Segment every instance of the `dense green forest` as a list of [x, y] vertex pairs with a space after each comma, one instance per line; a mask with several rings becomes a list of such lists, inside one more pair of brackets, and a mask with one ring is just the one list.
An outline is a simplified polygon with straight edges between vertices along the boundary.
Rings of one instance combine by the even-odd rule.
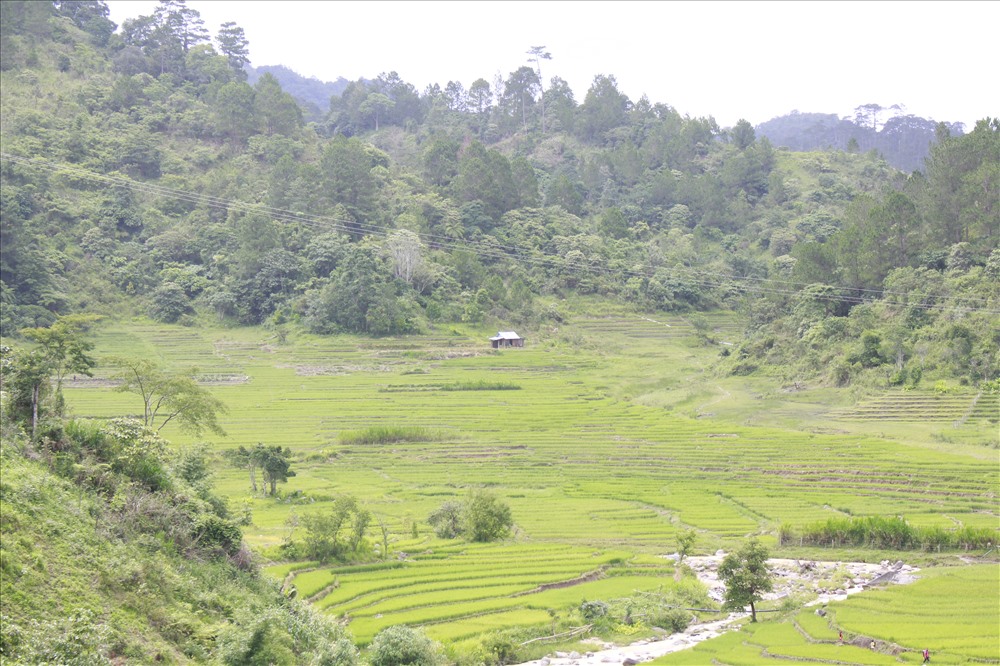
[[[584, 93], [543, 75], [544, 51], [535, 47], [507, 78], [449, 81], [420, 91], [393, 72], [345, 83], [320, 106], [312, 85], [280, 71], [249, 68], [251, 48], [240, 26], [227, 22], [214, 33], [182, 0], [162, 0], [153, 14], [114, 25], [102, 1], [6, 2], [0, 3], [0, 296], [3, 345], [3, 578], [18, 581], [18, 599], [6, 599], [0, 656], [29, 655], [39, 663], [105, 663], [103, 655], [239, 663], [354, 663], [358, 654], [342, 632], [259, 575], [241, 539], [241, 517], [212, 491], [205, 460], [190, 452], [165, 463], [147, 452], [166, 445], [149, 429], [113, 422], [102, 428], [61, 422], [61, 377], [93, 366], [81, 336], [96, 319], [140, 317], [193, 327], [203, 323], [378, 337], [423, 332], [458, 322], [532, 332], [564, 321], [563, 300], [581, 296], [628, 304], [638, 311], [685, 313], [706, 345], [720, 349], [712, 372], [866, 391], [932, 385], [943, 393], [958, 385], [996, 392], [1000, 379], [1000, 119], [984, 118], [967, 134], [940, 122], [931, 129], [908, 116], [861, 137], [770, 140], [746, 121], [720, 128], [712, 117], [684, 117], [666, 103], [624, 96], [612, 74], [598, 74]], [[907, 122], [934, 136], [926, 159], [901, 172], [882, 155]], [[700, 313], [721, 310], [738, 313], [744, 331], [725, 338]], [[171, 386], [205, 403], [192, 380], [173, 377]], [[64, 621], [50, 620], [70, 607], [90, 609]], [[49, 441], [44, 456], [26, 442]], [[64, 595], [42, 595], [56, 580]], [[6, 535], [18, 534], [17, 556]]]
[[349, 83], [319, 122], [305, 123], [300, 106], [265, 72], [252, 87], [245, 81], [250, 45], [236, 24], [223, 25], [212, 41], [197, 12], [173, 1], [115, 30], [101, 2], [3, 3], [3, 334], [51, 323], [57, 315], [80, 311], [146, 313], [161, 321], [193, 322], [206, 315], [245, 324], [292, 322], [318, 332], [351, 331], [376, 335], [417, 331], [437, 322], [490, 320], [528, 327], [559, 316], [550, 299], [570, 292], [601, 295], [660, 310], [736, 309], [745, 314], [748, 336], [735, 342], [728, 367], [734, 372], [781, 371], [793, 378], [846, 384], [869, 374], [884, 382], [915, 383], [922, 375], [976, 384], [997, 378], [998, 174], [1000, 120], [985, 118], [968, 134], [953, 137], [942, 123], [923, 171], [901, 174], [874, 152], [777, 150], [746, 121], [721, 129], [712, 118], [683, 117], [667, 104], [626, 98], [611, 75], [599, 74], [581, 99], [557, 76], [543, 86], [538, 55], [502, 81], [449, 82], [419, 91], [392, 72]]

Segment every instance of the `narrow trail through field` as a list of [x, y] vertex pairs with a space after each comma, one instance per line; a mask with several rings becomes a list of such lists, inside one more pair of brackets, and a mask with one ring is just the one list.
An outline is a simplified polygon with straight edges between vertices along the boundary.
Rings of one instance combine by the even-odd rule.
[[[765, 598], [774, 602], [792, 594], [813, 593], [816, 597], [804, 606], [815, 606], [842, 599], [863, 591], [873, 584], [905, 584], [916, 580], [914, 574], [919, 570], [902, 563], [824, 562], [771, 559], [768, 566], [775, 574], [775, 590]], [[746, 617], [749, 613], [731, 613], [725, 618], [691, 625], [686, 630], [660, 639], [652, 638], [621, 647], [593, 638], [594, 649], [583, 654], [556, 652], [541, 659], [523, 663], [519, 666], [605, 666], [609, 664], [632, 664], [650, 661], [661, 656], [689, 648], [701, 642], [718, 636], [730, 629], [732, 624]], [[717, 601], [722, 601], [725, 585], [718, 579], [717, 569], [725, 554], [720, 552], [713, 556], [689, 557], [685, 561], [709, 589], [709, 597]]]
[[706, 409], [724, 401], [732, 398], [732, 393], [721, 386], [717, 385], [714, 387], [720, 392], [720, 396], [696, 407], [695, 412], [700, 416], [707, 416]]

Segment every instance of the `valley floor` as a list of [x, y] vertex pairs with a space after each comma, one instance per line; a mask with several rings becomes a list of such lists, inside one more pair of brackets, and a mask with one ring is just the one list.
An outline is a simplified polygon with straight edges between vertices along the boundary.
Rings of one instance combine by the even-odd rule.
[[[810, 593], [816, 596], [804, 607], [821, 606], [864, 591], [873, 585], [888, 584], [907, 584], [915, 581], [918, 569], [902, 563], [835, 562], [818, 562], [773, 558], [768, 560], [771, 571], [775, 573], [775, 589], [765, 599], [774, 600]], [[692, 624], [686, 630], [661, 639], [648, 639], [621, 646], [595, 639], [584, 642], [593, 643], [596, 649], [581, 654], [577, 652], [556, 652], [541, 659], [526, 662], [520, 666], [602, 666], [606, 664], [641, 663], [669, 654], [690, 648], [704, 641], [717, 637], [748, 617], [748, 612], [730, 614], [722, 619]], [[715, 555], [688, 557], [685, 562], [696, 572], [699, 580], [709, 588], [709, 596], [718, 601], [723, 598], [724, 586], [718, 579], [717, 569], [724, 556], [721, 551]]]

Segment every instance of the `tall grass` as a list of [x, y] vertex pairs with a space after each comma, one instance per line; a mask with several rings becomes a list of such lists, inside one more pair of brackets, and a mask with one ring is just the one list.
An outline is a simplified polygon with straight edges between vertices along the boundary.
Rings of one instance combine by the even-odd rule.
[[[985, 548], [997, 540], [997, 531], [987, 528], [964, 527], [954, 530], [946, 530], [939, 527], [914, 527], [901, 517], [864, 516], [860, 517], [834, 518], [807, 526], [803, 529], [800, 539], [802, 544], [832, 547], [850, 546], [902, 550], [931, 550], [954, 549], [968, 550]], [[795, 538], [794, 533], [783, 525], [780, 535], [783, 542], [792, 542]]]
[[521, 386], [509, 382], [495, 381], [480, 380], [476, 381], [459, 382], [441, 386], [441, 391], [488, 391], [511, 390], [520, 390]]
[[359, 431], [349, 431], [341, 433], [339, 437], [341, 443], [349, 445], [377, 445], [404, 442], [426, 442], [441, 441], [441, 434], [421, 427], [385, 426], [375, 426]]

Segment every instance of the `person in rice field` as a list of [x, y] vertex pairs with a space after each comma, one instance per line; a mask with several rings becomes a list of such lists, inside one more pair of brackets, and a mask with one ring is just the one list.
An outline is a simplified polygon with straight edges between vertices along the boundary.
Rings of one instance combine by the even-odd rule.
[[923, 659], [922, 663], [926, 664], [930, 662], [930, 655], [929, 650], [925, 648], [922, 652]]

